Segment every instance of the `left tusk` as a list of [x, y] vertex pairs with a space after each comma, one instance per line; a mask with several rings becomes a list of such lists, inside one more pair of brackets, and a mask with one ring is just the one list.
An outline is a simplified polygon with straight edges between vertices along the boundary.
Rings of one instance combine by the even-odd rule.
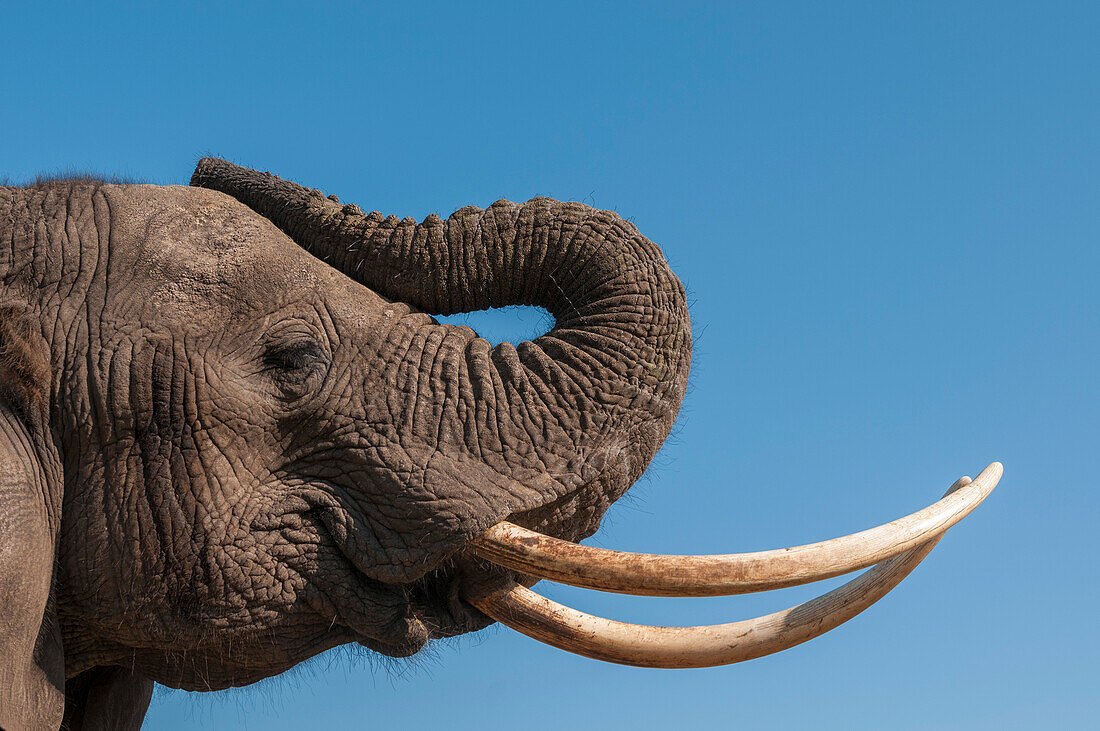
[[680, 556], [634, 553], [595, 548], [554, 538], [505, 521], [494, 525], [470, 544], [474, 553], [485, 560], [527, 575], [596, 590], [648, 596], [722, 596], [769, 590], [818, 581], [872, 566], [937, 538], [970, 513], [991, 493], [1002, 475], [1002, 464], [994, 461], [972, 482], [959, 480], [941, 500], [920, 511], [875, 528], [817, 543], [760, 552], [704, 556]]
[[857, 578], [826, 594], [802, 604], [770, 615], [728, 624], [690, 627], [663, 627], [629, 624], [590, 615], [554, 602], [518, 585], [467, 600], [488, 616], [532, 638], [566, 651], [607, 662], [650, 668], [700, 668], [736, 663], [775, 653], [810, 640], [836, 627], [859, 614], [895, 587], [928, 555], [942, 536], [875, 566]]

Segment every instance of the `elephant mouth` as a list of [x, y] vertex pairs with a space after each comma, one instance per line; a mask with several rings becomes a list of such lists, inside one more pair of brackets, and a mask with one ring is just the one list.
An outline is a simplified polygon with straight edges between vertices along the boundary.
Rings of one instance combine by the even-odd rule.
[[[555, 538], [503, 521], [471, 542], [467, 552], [509, 572], [490, 571], [490, 578], [439, 583], [439, 576], [424, 584], [432, 606], [451, 606], [452, 630], [467, 621], [473, 630], [488, 617], [530, 637], [563, 650], [612, 663], [655, 668], [687, 668], [725, 665], [772, 654], [815, 638], [861, 613], [895, 587], [930, 553], [946, 531], [972, 512], [993, 490], [1002, 475], [1002, 464], [993, 462], [972, 481], [966, 476], [955, 482], [941, 500], [924, 509], [875, 528], [818, 543], [761, 552], [704, 556], [681, 556], [629, 553], [589, 547]], [[827, 579], [869, 567], [874, 568], [825, 595], [774, 614], [727, 624], [692, 627], [659, 627], [629, 624], [589, 615], [548, 600], [526, 587], [541, 578], [600, 591], [647, 596], [690, 597], [735, 595], [789, 587]]]
[[446, 565], [436, 568], [408, 587], [408, 599], [411, 613], [424, 627], [427, 637], [432, 640], [443, 639], [480, 630], [496, 621], [465, 599], [467, 595], [491, 594], [518, 585], [532, 585], [538, 580], [515, 573], [463, 552], [458, 556], [449, 560]]

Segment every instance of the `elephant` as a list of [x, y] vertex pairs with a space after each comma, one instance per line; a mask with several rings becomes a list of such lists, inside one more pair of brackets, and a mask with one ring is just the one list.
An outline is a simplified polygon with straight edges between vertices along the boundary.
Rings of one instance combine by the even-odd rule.
[[[4, 586], [0, 656], [19, 659], [0, 681], [0, 726], [8, 729], [88, 725], [97, 713], [137, 726], [155, 681], [176, 688], [217, 689], [260, 681], [333, 646], [354, 642], [395, 658], [414, 654], [430, 640], [480, 629], [491, 620], [460, 597], [465, 583], [503, 579], [462, 550], [475, 536], [506, 517], [571, 541], [595, 532], [604, 511], [640, 476], [671, 429], [687, 385], [692, 336], [683, 288], [656, 246], [615, 214], [545, 198], [465, 208], [421, 221], [371, 213], [271, 176], [206, 158], [189, 187], [118, 184], [78, 178], [3, 189], [0, 206], [2, 440], [0, 444], [0, 585]], [[557, 319], [552, 331], [533, 341], [492, 347], [467, 327], [441, 324], [431, 316], [509, 305], [542, 305]]]
[[[791, 556], [700, 558], [691, 566], [611, 555], [588, 556], [576, 542], [595, 533], [606, 510], [642, 475], [673, 427], [687, 387], [692, 351], [691, 322], [683, 287], [657, 246], [615, 213], [546, 198], [462, 208], [445, 220], [433, 214], [421, 221], [373, 212], [264, 172], [209, 157], [200, 161], [189, 186], [159, 186], [77, 178], [0, 188], [0, 715], [2, 729], [139, 728], [154, 685], [213, 691], [257, 682], [340, 644], [355, 643], [393, 658], [414, 655], [430, 641], [476, 631], [499, 619], [567, 648], [590, 641], [580, 631], [545, 631], [555, 607], [540, 606], [525, 591], [542, 576], [615, 591], [701, 595], [787, 586], [878, 563], [879, 574], [827, 606], [802, 635], [791, 615], [774, 631], [727, 663], [795, 644], [848, 618], [903, 577], [996, 483], [1000, 466], [956, 484], [935, 510], [856, 542], [829, 544], [830, 558], [812, 571], [790, 565]], [[512, 305], [542, 306], [554, 317], [553, 328], [531, 341], [491, 345], [468, 327], [440, 323], [435, 316]], [[685, 665], [677, 637], [653, 640], [677, 657], [642, 659], [632, 664]], [[586, 654], [631, 663], [622, 651], [591, 646]], [[752, 573], [744, 562], [776, 567], [771, 578]]]

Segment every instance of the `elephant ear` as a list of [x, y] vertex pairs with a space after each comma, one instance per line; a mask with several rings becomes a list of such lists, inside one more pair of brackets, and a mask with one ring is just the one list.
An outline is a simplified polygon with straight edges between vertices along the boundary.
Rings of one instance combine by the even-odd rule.
[[34, 322], [24, 308], [10, 303], [0, 303], [0, 395], [33, 432], [40, 434], [44, 428], [48, 411], [48, 398], [50, 383], [49, 353], [44, 339], [34, 328]]
[[56, 546], [61, 510], [61, 467], [48, 427], [50, 383], [49, 351], [42, 335], [23, 307], [0, 303], [0, 659], [0, 729], [59, 727], [64, 709], [64, 660], [51, 595]]

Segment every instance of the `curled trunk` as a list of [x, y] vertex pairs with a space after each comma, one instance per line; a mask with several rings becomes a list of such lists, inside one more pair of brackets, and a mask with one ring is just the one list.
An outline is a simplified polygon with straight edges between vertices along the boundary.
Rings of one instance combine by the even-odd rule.
[[[541, 197], [522, 204], [499, 200], [487, 209], [464, 207], [445, 220], [433, 214], [422, 222], [370, 213], [277, 177], [208, 158], [199, 163], [191, 184], [226, 192], [268, 218], [310, 252], [382, 295], [439, 315], [512, 305], [541, 305], [556, 318], [554, 329], [531, 342], [494, 346], [472, 335], [453, 347], [443, 344], [455, 328], [432, 324], [439, 332], [411, 331], [397, 349], [414, 369], [434, 362], [435, 420], [450, 412], [468, 453], [539, 493], [539, 500], [521, 499], [508, 504], [518, 520], [575, 540], [594, 531], [603, 512], [644, 470], [670, 431], [685, 392], [691, 356], [690, 322], [682, 285], [669, 268], [659, 248], [616, 214]], [[480, 516], [476, 528], [485, 529], [504, 514]]]

